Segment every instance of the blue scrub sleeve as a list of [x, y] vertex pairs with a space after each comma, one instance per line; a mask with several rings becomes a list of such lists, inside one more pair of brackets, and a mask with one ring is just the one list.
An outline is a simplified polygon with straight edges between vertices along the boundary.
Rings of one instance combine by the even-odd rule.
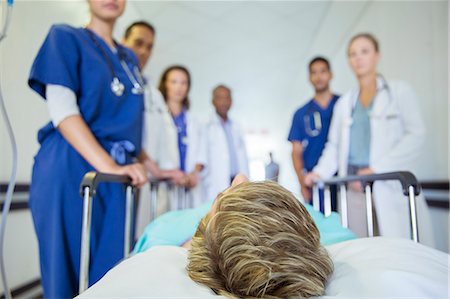
[[291, 127], [288, 138], [288, 141], [298, 141], [300, 142], [305, 139], [304, 129], [303, 122], [303, 115], [299, 109], [294, 115]]
[[70, 89], [77, 95], [79, 87], [79, 69], [80, 58], [79, 43], [77, 43], [76, 36], [74, 30], [78, 30], [65, 25], [53, 25], [50, 30], [45, 40], [38, 53], [31, 70], [28, 82], [29, 86], [45, 99], [46, 84], [62, 85]]

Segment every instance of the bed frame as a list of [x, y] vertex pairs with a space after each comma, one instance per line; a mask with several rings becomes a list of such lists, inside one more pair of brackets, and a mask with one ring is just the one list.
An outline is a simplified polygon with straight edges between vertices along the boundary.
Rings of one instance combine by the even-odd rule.
[[[313, 190], [313, 206], [315, 210], [319, 210], [319, 189], [324, 188], [324, 211], [327, 218], [331, 213], [331, 197], [330, 186], [335, 185], [340, 187], [340, 195], [339, 197], [342, 215], [341, 219], [343, 227], [348, 227], [346, 188], [346, 183], [354, 181], [361, 181], [365, 187], [368, 230], [369, 236], [373, 236], [372, 199], [372, 186], [375, 181], [382, 181], [395, 180], [401, 183], [404, 195], [408, 196], [410, 210], [412, 239], [417, 243], [419, 239], [417, 225], [417, 217], [415, 197], [420, 194], [420, 186], [416, 178], [411, 172], [397, 172], [359, 176], [336, 177], [326, 180], [322, 180], [316, 181]], [[131, 184], [130, 177], [124, 176], [93, 172], [89, 172], [84, 177], [80, 186], [80, 191], [81, 195], [84, 199], [83, 208], [82, 231], [80, 265], [79, 293], [80, 294], [88, 288], [90, 235], [92, 211], [92, 200], [94, 199], [98, 185], [102, 183], [117, 183], [124, 184], [126, 188], [126, 201], [124, 243], [124, 259], [129, 256], [131, 248], [131, 238], [133, 229], [131, 225], [134, 205], [133, 201], [136, 197], [136, 190]], [[155, 181], [150, 181], [151, 195], [151, 206], [154, 210], [156, 206], [156, 195], [159, 182]]]
[[399, 181], [402, 187], [403, 194], [408, 197], [409, 202], [411, 233], [411, 239], [416, 242], [419, 242], [419, 236], [417, 220], [416, 197], [421, 193], [421, 188], [416, 178], [411, 172], [403, 171], [395, 172], [367, 175], [359, 176], [355, 175], [343, 177], [334, 177], [327, 180], [317, 180], [313, 187], [313, 208], [318, 212], [320, 208], [319, 197], [319, 189], [324, 189], [324, 214], [327, 218], [331, 213], [331, 195], [330, 186], [338, 186], [340, 190], [339, 199], [342, 226], [348, 228], [347, 190], [347, 183], [351, 182], [360, 181], [364, 187], [366, 202], [366, 208], [368, 236], [373, 237], [374, 228], [372, 210], [373, 204], [372, 191], [374, 181]]

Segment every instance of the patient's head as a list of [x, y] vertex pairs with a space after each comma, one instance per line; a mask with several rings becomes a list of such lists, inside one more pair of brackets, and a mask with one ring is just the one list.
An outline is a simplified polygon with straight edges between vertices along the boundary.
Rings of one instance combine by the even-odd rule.
[[193, 239], [189, 256], [188, 273], [193, 280], [211, 288], [221, 295], [245, 298], [252, 297], [279, 297], [284, 298], [293, 297], [300, 298], [320, 295], [324, 293], [326, 281], [333, 269], [333, 264], [325, 249], [320, 244], [320, 234], [312, 219], [306, 210], [290, 192], [276, 183], [268, 182], [244, 182], [219, 195], [212, 210], [201, 222]]

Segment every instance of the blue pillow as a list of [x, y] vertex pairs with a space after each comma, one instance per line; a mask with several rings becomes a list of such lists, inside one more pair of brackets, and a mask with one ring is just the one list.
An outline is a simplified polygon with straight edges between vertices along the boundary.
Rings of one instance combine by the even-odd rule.
[[[158, 217], [148, 225], [136, 244], [133, 253], [142, 252], [156, 245], [171, 245], [180, 246], [186, 241], [192, 238], [201, 219], [207, 214], [211, 207], [213, 201], [208, 201], [197, 208], [173, 211], [168, 212]], [[340, 218], [338, 214], [333, 212], [330, 216], [325, 218], [321, 213], [314, 210], [311, 205], [304, 205], [316, 224], [320, 232], [322, 245], [328, 245], [356, 238], [354, 234], [349, 230], [341, 226], [340, 222]]]

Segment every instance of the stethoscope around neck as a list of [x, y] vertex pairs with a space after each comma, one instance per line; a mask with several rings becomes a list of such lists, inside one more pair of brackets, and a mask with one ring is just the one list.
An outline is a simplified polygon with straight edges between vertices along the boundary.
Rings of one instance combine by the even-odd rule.
[[[374, 101], [378, 94], [384, 90], [386, 90], [389, 101], [389, 103], [392, 103], [393, 99], [392, 98], [392, 94], [391, 89], [387, 81], [382, 74], [378, 73], [377, 77], [381, 82], [380, 86], [377, 86], [376, 94], [373, 99]], [[352, 104], [351, 117], [353, 117], [356, 105], [359, 99], [359, 89], [358, 89], [353, 92], [352, 99]]]
[[[323, 126], [322, 121], [322, 117], [321, 112], [314, 108], [315, 107], [310, 106], [307, 111], [303, 116], [304, 126], [305, 133], [310, 137], [316, 137], [320, 135]], [[334, 95], [333, 95], [331, 100], [333, 100], [334, 99]]]
[[[313, 137], [315, 137], [319, 135], [321, 131], [322, 127], [322, 122], [321, 115], [319, 111], [316, 111], [312, 112], [313, 108], [310, 108], [308, 112], [303, 116], [305, 132], [308, 136]], [[311, 125], [311, 117], [312, 115], [313, 124], [315, 125]]]
[[[126, 54], [118, 45], [114, 40], [116, 46], [120, 62], [122, 67], [133, 86], [131, 92], [136, 95], [141, 95], [144, 93], [144, 89], [145, 83], [138, 67], [134, 65], [133, 72], [131, 71], [126, 62]], [[118, 97], [122, 96], [125, 90], [124, 84], [120, 81], [114, 69], [113, 64], [111, 60], [108, 56], [105, 50], [99, 43], [91, 30], [85, 28], [86, 31], [96, 47], [99, 48], [102, 55], [104, 59], [107, 63], [113, 78], [110, 87], [112, 92]]]
[[[309, 109], [303, 118], [304, 122], [305, 133], [310, 137], [314, 137], [318, 136], [321, 132], [322, 126], [322, 122], [321, 115], [319, 111], [314, 111], [313, 113], [313, 108], [309, 108]], [[391, 90], [386, 80], [382, 74], [377, 74], [377, 76], [381, 81], [381, 86], [377, 88], [377, 94], [383, 90], [386, 90], [389, 98], [390, 102], [392, 102], [392, 97]], [[353, 99], [352, 107], [351, 116], [353, 116], [354, 110], [359, 96], [359, 92], [355, 91], [352, 97]]]

